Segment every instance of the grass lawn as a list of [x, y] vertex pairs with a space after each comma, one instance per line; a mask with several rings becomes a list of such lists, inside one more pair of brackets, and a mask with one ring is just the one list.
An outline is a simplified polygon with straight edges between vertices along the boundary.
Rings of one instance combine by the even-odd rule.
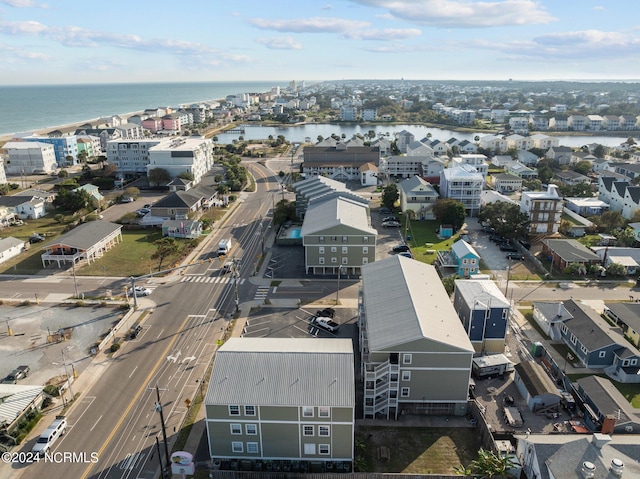
[[[412, 220], [409, 225], [408, 234], [412, 238], [408, 242], [415, 259], [419, 261], [431, 264], [436, 260], [437, 255], [434, 253], [428, 253], [427, 251], [449, 250], [454, 242], [458, 239], [458, 234], [446, 240], [441, 240], [437, 235], [436, 230], [440, 224], [436, 221], [432, 220], [419, 221], [421, 220]], [[430, 243], [430, 247], [425, 245]]]
[[[477, 457], [477, 451], [482, 446], [476, 429], [470, 428], [439, 428], [367, 426], [357, 428], [356, 435], [366, 443], [366, 450], [363, 454], [366, 458], [366, 468], [368, 472], [418, 474], [455, 474], [453, 467], [463, 464], [467, 465]], [[378, 450], [382, 446], [389, 447], [390, 457], [388, 461], [378, 459]]]
[[[161, 230], [122, 230], [122, 242], [111, 249], [101, 258], [94, 262], [76, 269], [77, 275], [94, 276], [139, 276], [158, 270], [158, 260], [152, 260], [151, 256], [156, 250], [156, 246], [152, 243], [162, 237]], [[175, 239], [179, 246], [179, 253], [164, 259], [162, 265], [162, 269], [168, 268], [176, 261], [182, 258], [183, 247], [191, 241], [184, 239]]]

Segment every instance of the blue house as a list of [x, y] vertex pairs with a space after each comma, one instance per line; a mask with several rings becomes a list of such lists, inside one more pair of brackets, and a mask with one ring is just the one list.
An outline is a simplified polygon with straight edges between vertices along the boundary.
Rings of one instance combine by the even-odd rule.
[[59, 167], [71, 166], [77, 164], [77, 159], [78, 149], [76, 136], [62, 136], [58, 137], [38, 136], [30, 136], [22, 138], [22, 141], [28, 141], [52, 144], [54, 147], [56, 161]]
[[572, 317], [563, 321], [560, 327], [560, 334], [561, 338], [573, 352], [579, 361], [587, 368], [597, 368], [604, 369], [609, 376], [621, 382], [640, 382], [640, 351], [625, 340], [622, 329], [609, 323], [590, 307], [578, 303], [571, 299], [563, 304]]
[[480, 256], [470, 244], [463, 240], [459, 240], [454, 243], [451, 249], [451, 258], [457, 265], [457, 273], [459, 276], [466, 277], [479, 273]]
[[467, 332], [476, 352], [489, 353], [503, 353], [508, 322], [511, 311], [509, 302], [493, 281], [489, 280], [455, 280], [454, 307]]

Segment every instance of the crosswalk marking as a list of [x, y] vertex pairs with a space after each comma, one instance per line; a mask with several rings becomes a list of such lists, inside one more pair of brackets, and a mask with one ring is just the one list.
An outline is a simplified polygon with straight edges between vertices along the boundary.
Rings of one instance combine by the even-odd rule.
[[257, 290], [254, 296], [254, 300], [263, 300], [266, 298], [270, 288], [268, 287], [262, 286], [257, 289]]
[[[233, 279], [229, 276], [225, 277], [214, 276], [216, 277], [192, 276], [183, 276], [180, 280], [181, 283], [189, 282], [192, 283], [203, 283], [226, 284], [233, 283]], [[247, 278], [241, 278], [238, 283], [240, 285], [244, 284]]]

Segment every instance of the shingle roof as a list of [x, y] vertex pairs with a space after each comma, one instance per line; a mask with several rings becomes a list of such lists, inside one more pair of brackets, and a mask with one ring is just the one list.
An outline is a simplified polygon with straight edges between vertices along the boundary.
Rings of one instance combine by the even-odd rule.
[[588, 306], [578, 303], [573, 300], [569, 300], [564, 303], [567, 311], [574, 317], [565, 321], [564, 323], [585, 347], [590, 352], [596, 351], [600, 349], [614, 344], [618, 344], [623, 347], [631, 347], [631, 345], [625, 341], [620, 328], [613, 327], [592, 309]]
[[572, 239], [547, 239], [542, 242], [547, 245], [552, 251], [565, 261], [569, 263], [580, 263], [592, 261], [599, 261], [600, 257], [588, 248], [577, 241]]
[[558, 389], [546, 372], [540, 365], [534, 362], [525, 361], [514, 366], [516, 371], [522, 380], [531, 397], [535, 397], [545, 394], [553, 394], [558, 395]]
[[603, 415], [611, 414], [615, 414], [616, 418], [616, 423], [624, 423], [631, 420], [636, 421], [640, 420], [636, 415], [640, 411], [633, 408], [627, 400], [608, 379], [603, 378], [596, 376], [588, 376], [577, 380], [578, 384], [592, 401]]
[[351, 339], [291, 338], [231, 338], [216, 352], [205, 404], [245, 404], [291, 406], [320, 406], [355, 407], [355, 387], [353, 347]]
[[8, 237], [4, 238], [0, 238], [0, 252], [2, 252], [8, 250], [8, 249], [25, 243], [25, 241], [17, 238], [11, 237]]
[[433, 266], [400, 256], [394, 256], [389, 258], [362, 266], [364, 302], [370, 351], [384, 351], [422, 339], [427, 339], [442, 345], [444, 350], [473, 352], [473, 347], [456, 313], [437, 272]]
[[606, 308], [612, 311], [614, 315], [627, 325], [637, 332], [640, 332], [640, 303], [605, 303]]
[[[438, 194], [434, 188], [425, 180], [418, 176], [414, 176], [401, 182], [398, 186], [406, 195], [419, 196], [438, 196]], [[422, 187], [422, 190], [418, 190], [419, 187]]]
[[62, 244], [80, 250], [87, 250], [98, 242], [113, 233], [122, 229], [122, 225], [112, 223], [105, 221], [97, 220], [81, 224], [75, 228], [52, 241], [46, 243], [43, 247], [48, 247], [55, 244]]
[[463, 258], [469, 254], [474, 256], [480, 259], [480, 255], [476, 251], [470, 244], [463, 240], [457, 240], [452, 246], [452, 251], [457, 258]]

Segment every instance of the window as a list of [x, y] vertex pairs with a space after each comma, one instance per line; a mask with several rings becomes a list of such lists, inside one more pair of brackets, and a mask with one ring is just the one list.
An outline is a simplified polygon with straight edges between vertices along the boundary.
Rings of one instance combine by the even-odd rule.
[[410, 381], [411, 379], [411, 371], [402, 371], [402, 380], [405, 381]]
[[303, 425], [303, 435], [306, 436], [313, 436], [314, 434], [314, 426], [312, 425]]
[[256, 424], [246, 424], [245, 427], [245, 433], [248, 435], [256, 435], [257, 433], [257, 428]]
[[368, 247], [363, 247], [363, 254], [368, 254]]
[[348, 257], [343, 257], [342, 256], [341, 261], [343, 265], [347, 265], [348, 263]]
[[230, 428], [232, 436], [233, 435], [237, 435], [242, 434], [242, 428], [240, 424], [230, 424]]
[[319, 238], [319, 242], [323, 242], [325, 241], [325, 237], [324, 236], [320, 236]]
[[412, 362], [412, 355], [410, 354], [403, 354], [403, 364], [411, 364]]
[[343, 236], [342, 238], [342, 242], [344, 243], [348, 242], [348, 238], [347, 236]]
[[318, 416], [321, 417], [330, 417], [330, 408], [328, 407], [319, 407], [318, 410]]
[[258, 452], [258, 443], [256, 442], [248, 442], [246, 443], [247, 453], [252, 453], [257, 454]]
[[319, 257], [319, 264], [321, 265], [325, 264], [325, 258], [323, 257]]
[[229, 415], [234, 416], [239, 416], [240, 414], [240, 407], [237, 405], [229, 405]]
[[410, 395], [410, 388], [408, 387], [402, 387], [401, 390], [401, 397], [409, 397]]
[[347, 254], [348, 252], [348, 247], [344, 246], [342, 248], [342, 252], [343, 254]]
[[367, 259], [366, 257], [362, 259], [362, 264], [368, 264], [368, 257]]
[[462, 264], [466, 264], [465, 265], [469, 262], [468, 261], [466, 258], [462, 260]]
[[318, 435], [321, 436], [327, 436], [327, 438], [330, 434], [330, 430], [329, 426], [318, 426]]
[[332, 257], [331, 259], [331, 263], [337, 263], [337, 259], [336, 257]]
[[572, 344], [576, 345], [577, 341], [577, 337], [575, 335], [571, 334], [570, 341]]
[[319, 444], [318, 448], [319, 450], [319, 454], [324, 455], [329, 455], [330, 451], [330, 446], [327, 444]]
[[315, 455], [315, 444], [304, 444], [304, 454], [309, 455]]
[[313, 417], [314, 415], [314, 411], [313, 407], [303, 407], [303, 417]]
[[507, 319], [508, 314], [508, 310], [507, 309], [503, 309], [502, 314], [502, 319]]
[[600, 351], [599, 354], [599, 358], [605, 358], [606, 356], [606, 351]]
[[632, 365], [636, 365], [637, 363], [637, 359], [633, 358], [635, 359], [631, 359], [630, 364]]
[[563, 324], [561, 327], [561, 331], [566, 334], [568, 330], [567, 326]]
[[331, 252], [333, 253], [337, 252], [337, 247], [333, 246], [331, 248]]
[[234, 441], [233, 443], [232, 441], [232, 452], [237, 453], [242, 453], [243, 451], [243, 443]]
[[581, 346], [581, 351], [585, 354], [587, 354], [587, 348], [583, 346]]
[[367, 243], [369, 242], [369, 238], [370, 237], [366, 236], [364, 237], [363, 238], [363, 242]]
[[318, 253], [323, 254], [324, 254], [324, 246], [320, 246], [318, 249]]
[[255, 406], [251, 405], [246, 405], [244, 408], [244, 414], [247, 416], [255, 416]]

